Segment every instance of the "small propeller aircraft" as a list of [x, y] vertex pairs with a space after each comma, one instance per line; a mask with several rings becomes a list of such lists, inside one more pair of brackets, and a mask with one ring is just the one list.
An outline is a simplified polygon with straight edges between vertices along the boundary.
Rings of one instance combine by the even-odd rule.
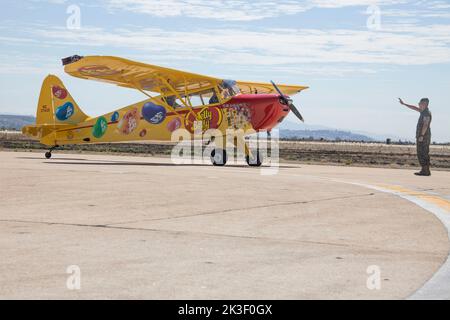
[[[187, 129], [195, 140], [194, 123], [201, 123], [201, 130], [218, 129], [226, 136], [227, 129], [255, 130], [257, 132], [269, 132], [280, 123], [291, 111], [303, 122], [302, 116], [289, 96], [296, 94], [308, 88], [304, 86], [286, 85], [228, 80], [205, 76], [132, 61], [117, 57], [101, 56], [72, 56], [62, 60], [65, 71], [70, 75], [84, 79], [100, 81], [138, 90], [148, 99], [95, 118], [88, 117], [76, 103], [60, 79], [50, 74], [43, 82], [38, 105], [35, 125], [25, 126], [22, 131], [50, 148], [45, 155], [47, 159], [51, 158], [53, 150], [60, 146], [66, 145], [145, 141], [171, 141], [172, 133], [178, 129]], [[226, 149], [214, 148], [211, 153], [211, 162], [217, 166], [224, 166], [227, 161]], [[245, 144], [245, 152], [247, 163], [252, 166], [261, 166], [262, 156], [259, 151], [254, 152]]]

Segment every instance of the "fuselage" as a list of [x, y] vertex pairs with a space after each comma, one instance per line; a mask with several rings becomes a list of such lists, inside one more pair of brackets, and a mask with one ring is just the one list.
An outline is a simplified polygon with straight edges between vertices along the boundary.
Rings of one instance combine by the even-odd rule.
[[[173, 133], [179, 129], [185, 129], [190, 134], [192, 139], [198, 139], [199, 123], [202, 133], [211, 130], [218, 130], [225, 136], [228, 130], [244, 130], [244, 132], [259, 131], [269, 131], [278, 125], [290, 112], [288, 106], [284, 105], [278, 94], [241, 94], [231, 98], [223, 104], [205, 105], [194, 107], [176, 107], [170, 108], [158, 98], [149, 99], [126, 107], [95, 118], [90, 118], [83, 122], [57, 130], [56, 135], [56, 145], [75, 144], [112, 143], [121, 142], [154, 141], [173, 141]], [[69, 118], [66, 123], [71, 123]]]

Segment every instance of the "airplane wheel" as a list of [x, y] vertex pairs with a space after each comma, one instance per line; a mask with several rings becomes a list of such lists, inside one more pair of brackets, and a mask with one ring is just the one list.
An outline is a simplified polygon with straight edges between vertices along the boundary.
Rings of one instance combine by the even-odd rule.
[[225, 150], [221, 149], [213, 149], [211, 153], [211, 161], [214, 166], [224, 166], [227, 162], [227, 154]]
[[248, 156], [246, 156], [246, 161], [249, 166], [254, 167], [260, 167], [263, 163], [263, 157], [260, 151], [256, 151], [256, 158]]
[[50, 159], [52, 157], [52, 153], [50, 152], [46, 152], [45, 154], [45, 158], [48, 159]]

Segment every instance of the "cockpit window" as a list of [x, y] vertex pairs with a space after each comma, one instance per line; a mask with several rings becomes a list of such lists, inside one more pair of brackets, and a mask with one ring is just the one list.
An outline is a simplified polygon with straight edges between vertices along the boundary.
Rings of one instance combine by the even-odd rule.
[[197, 107], [201, 107], [205, 105], [210, 104], [210, 100], [213, 95], [215, 95], [214, 89], [208, 89], [208, 90], [196, 93], [189, 95], [189, 100], [191, 104], [194, 108]]
[[[220, 102], [217, 94], [215, 89], [211, 88], [206, 90], [188, 95], [181, 95], [183, 101], [176, 96], [171, 96], [163, 97], [162, 100], [170, 106], [175, 109], [188, 107], [189, 105], [195, 108], [206, 106], [206, 105], [217, 104]], [[222, 100], [226, 100], [237, 95], [241, 93], [240, 89], [236, 81], [232, 80], [224, 80], [218, 87]]]
[[226, 99], [233, 97], [241, 93], [240, 90], [239, 86], [238, 86], [236, 81], [232, 80], [224, 80], [220, 86], [220, 90], [221, 88], [223, 98]]
[[175, 96], [167, 96], [169, 97], [164, 97], [162, 98], [163, 102], [167, 103], [167, 104], [173, 108], [182, 108], [183, 106], [182, 102]]

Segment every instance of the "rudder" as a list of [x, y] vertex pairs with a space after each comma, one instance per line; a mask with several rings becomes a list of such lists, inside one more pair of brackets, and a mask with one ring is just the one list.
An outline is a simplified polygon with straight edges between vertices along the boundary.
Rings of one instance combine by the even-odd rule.
[[79, 107], [62, 82], [59, 78], [53, 75], [49, 75], [44, 81], [42, 85], [36, 118], [36, 125], [49, 124], [76, 124], [85, 121], [88, 117]]
[[56, 130], [61, 128], [73, 126], [85, 121], [89, 118], [81, 109], [75, 101], [61, 80], [57, 77], [53, 75], [48, 75], [43, 82], [41, 90], [36, 115], [36, 126], [27, 126], [22, 129], [24, 134], [40, 139], [42, 144], [51, 145], [56, 143]]

